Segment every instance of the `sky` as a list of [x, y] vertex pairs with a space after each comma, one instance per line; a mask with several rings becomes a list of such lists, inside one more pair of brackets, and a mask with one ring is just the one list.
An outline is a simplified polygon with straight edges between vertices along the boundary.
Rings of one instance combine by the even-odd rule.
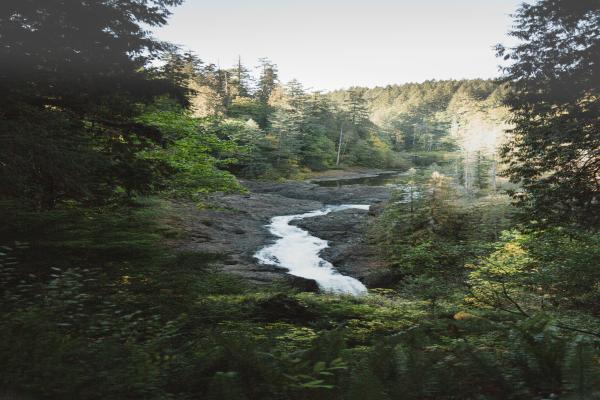
[[498, 43], [512, 43], [507, 35], [512, 22], [510, 15], [519, 6], [519, 0], [212, 0], [187, 0], [184, 4], [174, 9], [167, 25], [153, 31], [156, 37], [176, 44], [195, 53], [205, 62], [217, 64], [224, 68], [233, 66], [239, 57], [249, 67], [256, 67], [259, 58], [267, 57], [277, 64], [281, 81], [286, 82], [295, 78], [311, 90], [330, 90], [359, 86], [380, 86], [436, 79], [489, 78], [498, 76], [499, 59], [495, 57], [494, 45]]

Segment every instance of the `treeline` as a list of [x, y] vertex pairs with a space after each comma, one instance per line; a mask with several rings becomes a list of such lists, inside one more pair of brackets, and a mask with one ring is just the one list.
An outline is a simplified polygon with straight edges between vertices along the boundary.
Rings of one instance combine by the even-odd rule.
[[[486, 151], [491, 151], [494, 144], [492, 138], [506, 125], [506, 110], [502, 102], [508, 89], [500, 81], [475, 79], [469, 80], [426, 81], [422, 83], [413, 83], [372, 88], [354, 88], [349, 91], [336, 91], [329, 94], [330, 98], [339, 103], [348, 98], [350, 93], [356, 93], [364, 98], [369, 108], [371, 120], [379, 126], [395, 151], [421, 151], [474, 149], [486, 147], [484, 143], [488, 144]], [[483, 142], [475, 147], [472, 142], [476, 140]], [[479, 124], [476, 130], [473, 124]]]
[[239, 161], [231, 166], [230, 171], [239, 176], [258, 178], [290, 177], [307, 170], [322, 170], [335, 167], [357, 165], [361, 166], [397, 168], [405, 166], [406, 162], [397, 154], [393, 152], [389, 140], [370, 119], [370, 110], [363, 96], [357, 92], [350, 93], [347, 99], [338, 103], [321, 93], [306, 91], [300, 82], [294, 80], [284, 84], [279, 81], [277, 66], [267, 59], [260, 60], [259, 75], [254, 78], [240, 59], [233, 69], [219, 69], [214, 64], [205, 65], [193, 55], [172, 53], [166, 57], [164, 69], [173, 77], [194, 91], [191, 99], [193, 115], [203, 124], [225, 127], [229, 134], [221, 138], [240, 145]]
[[490, 154], [496, 151], [501, 134], [506, 124], [506, 110], [502, 103], [506, 90], [500, 83], [490, 80], [434, 81], [373, 89], [357, 88], [329, 93], [307, 92], [300, 82], [294, 80], [285, 84], [279, 81], [277, 65], [267, 59], [261, 59], [256, 78], [240, 60], [232, 69], [222, 69], [212, 64], [205, 65], [194, 55], [173, 53], [165, 57], [165, 69], [171, 77], [194, 91], [191, 100], [193, 115], [204, 121], [229, 126], [230, 135], [224, 138], [236, 143], [250, 156], [241, 155], [231, 170], [237, 175], [249, 177], [288, 177], [304, 170], [321, 170], [334, 167], [358, 165], [370, 167], [405, 168], [409, 165], [407, 153], [463, 150]]

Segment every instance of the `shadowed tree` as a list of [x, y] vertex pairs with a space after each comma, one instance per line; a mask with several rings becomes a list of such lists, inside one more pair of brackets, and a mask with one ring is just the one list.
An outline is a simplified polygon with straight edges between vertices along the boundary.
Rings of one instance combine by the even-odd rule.
[[0, 182], [2, 197], [30, 199], [37, 208], [52, 208], [59, 201], [72, 199], [93, 202], [113, 197], [116, 192], [128, 193], [148, 191], [161, 166], [135, 156], [140, 151], [163, 141], [158, 130], [135, 121], [140, 112], [140, 105], [150, 103], [157, 95], [168, 94], [186, 104], [185, 89], [147, 68], [149, 61], [171, 46], [152, 38], [144, 26], [162, 26], [169, 14], [168, 7], [180, 4], [182, 0], [125, 0], [116, 2], [108, 0], [6, 0], [0, 6], [0, 90], [3, 94], [0, 100]]
[[522, 204], [529, 205], [535, 219], [544, 222], [566, 222], [597, 228], [600, 221], [600, 43], [600, 0], [544, 0], [531, 5], [523, 4], [516, 14], [516, 24], [512, 35], [520, 40], [520, 44], [508, 50], [498, 45], [498, 53], [512, 63], [505, 69], [506, 79], [513, 86], [505, 102], [512, 112], [514, 127], [509, 140], [500, 152], [509, 166], [506, 173], [512, 181], [520, 183], [525, 192], [515, 195]]

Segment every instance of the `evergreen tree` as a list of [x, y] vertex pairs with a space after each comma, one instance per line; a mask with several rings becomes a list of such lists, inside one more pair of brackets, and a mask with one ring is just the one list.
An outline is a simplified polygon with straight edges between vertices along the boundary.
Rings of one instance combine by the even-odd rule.
[[292, 80], [286, 85], [285, 90], [284, 104], [278, 106], [271, 116], [269, 123], [272, 133], [277, 139], [277, 156], [275, 162], [276, 168], [281, 168], [287, 175], [297, 165], [301, 144], [303, 140], [303, 136], [305, 93], [301, 84], [296, 80]]
[[257, 90], [256, 95], [260, 102], [264, 105], [268, 105], [269, 99], [278, 82], [278, 73], [277, 66], [273, 63], [267, 58], [260, 58], [260, 64], [261, 72], [258, 81], [258, 86]]
[[230, 74], [231, 83], [234, 89], [233, 93], [233, 97], [249, 97], [251, 89], [251, 78], [250, 71], [243, 65], [241, 59], [239, 55], [237, 64]]
[[486, 190], [489, 186], [490, 177], [491, 161], [482, 154], [482, 151], [477, 151], [475, 157], [475, 181], [477, 186], [479, 190]]
[[303, 133], [300, 151], [301, 163], [313, 170], [322, 170], [332, 166], [334, 161], [335, 149], [335, 138], [330, 135], [337, 133], [337, 129], [332, 112], [331, 105], [327, 99], [319, 93], [314, 93], [306, 97], [303, 106], [303, 122], [302, 127]]
[[203, 103], [203, 108], [206, 110], [205, 115], [221, 115], [225, 113], [225, 107], [229, 100], [225, 91], [226, 86], [223, 81], [223, 73], [216, 65], [211, 63], [203, 66], [200, 74], [196, 77], [196, 81], [199, 86], [199, 88], [196, 101], [201, 100]]
[[359, 132], [360, 137], [366, 137], [369, 124], [369, 112], [367, 104], [362, 92], [357, 89], [349, 91], [346, 103], [346, 108], [350, 116], [351, 125]]
[[262, 107], [260, 118], [257, 121], [262, 128], [266, 127], [271, 109], [271, 105], [269, 104], [269, 100], [278, 82], [278, 75], [277, 66], [268, 59], [266, 57], [259, 60], [261, 64], [260, 66], [261, 72], [258, 81], [258, 86], [255, 95]]
[[191, 81], [198, 80], [202, 72], [203, 64], [201, 60], [191, 52], [186, 52], [182, 54], [174, 49], [164, 53], [163, 58], [164, 64], [160, 70], [163, 76], [171, 82], [175, 83], [182, 87], [189, 87]]
[[528, 205], [534, 218], [548, 222], [569, 222], [597, 228], [600, 223], [600, 152], [600, 3], [596, 0], [545, 0], [532, 4], [523, 4], [516, 14], [516, 28], [511, 34], [521, 42], [511, 50], [498, 46], [499, 54], [512, 61], [506, 69], [506, 79], [513, 87], [506, 101], [513, 115], [510, 141], [502, 148], [502, 156], [509, 166], [506, 173], [513, 182], [520, 183], [525, 191], [515, 195], [522, 205]]
[[0, 154], [0, 183], [3, 197], [27, 199], [40, 208], [52, 208], [61, 200], [99, 201], [114, 196], [116, 187], [128, 194], [147, 191], [152, 188], [153, 177], [161, 166], [136, 156], [140, 151], [162, 141], [160, 131], [134, 120], [140, 112], [139, 104], [150, 103], [156, 95], [169, 94], [185, 104], [184, 89], [146, 68], [150, 60], [170, 46], [154, 40], [143, 26], [159, 26], [164, 24], [169, 13], [167, 7], [179, 4], [180, 0], [121, 1], [95, 0], [91, 1], [27, 0], [8, 0], [0, 5], [0, 90], [3, 94], [0, 100], [0, 139], [3, 144]]

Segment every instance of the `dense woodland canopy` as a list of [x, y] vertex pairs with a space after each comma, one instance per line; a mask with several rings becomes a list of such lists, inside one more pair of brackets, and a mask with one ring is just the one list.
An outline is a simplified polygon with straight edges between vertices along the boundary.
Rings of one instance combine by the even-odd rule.
[[240, 145], [241, 156], [230, 170], [240, 176], [256, 178], [291, 177], [307, 170], [323, 170], [341, 165], [389, 168], [404, 168], [412, 153], [462, 150], [466, 152], [492, 154], [499, 145], [506, 122], [506, 108], [502, 103], [506, 90], [506, 86], [491, 80], [433, 81], [371, 89], [358, 87], [329, 93], [309, 92], [296, 80], [284, 84], [277, 79], [277, 66], [267, 59], [261, 59], [258, 77], [252, 77], [240, 59], [234, 68], [222, 70], [211, 64], [207, 65], [191, 54], [182, 55], [174, 53], [166, 56], [164, 68], [170, 76], [175, 76], [182, 84], [195, 90], [191, 100], [193, 116], [213, 126], [227, 126], [230, 133], [226, 138]]
[[[224, 69], [151, 37], [147, 27], [166, 25], [170, 7], [180, 5], [180, 0], [4, 0], [0, 5], [0, 277], [0, 397], [42, 399], [476, 399], [600, 399], [600, 235], [598, 231], [600, 191], [600, 80], [600, 1], [542, 0], [521, 5], [514, 15], [515, 48], [497, 48], [508, 63], [501, 79], [430, 81], [372, 88], [357, 87], [325, 93], [306, 90], [299, 81], [280, 82], [276, 63], [264, 57], [253, 75], [249, 60]], [[286, 284], [258, 285], [214, 267], [228, 255], [205, 252], [174, 252], [168, 242], [186, 238], [172, 211], [182, 204], [201, 210], [210, 206], [209, 197], [245, 192], [245, 180], [296, 182], [318, 171], [359, 167], [401, 170], [403, 182], [389, 201], [374, 210], [364, 231], [384, 268], [363, 297], [307, 292]]]

